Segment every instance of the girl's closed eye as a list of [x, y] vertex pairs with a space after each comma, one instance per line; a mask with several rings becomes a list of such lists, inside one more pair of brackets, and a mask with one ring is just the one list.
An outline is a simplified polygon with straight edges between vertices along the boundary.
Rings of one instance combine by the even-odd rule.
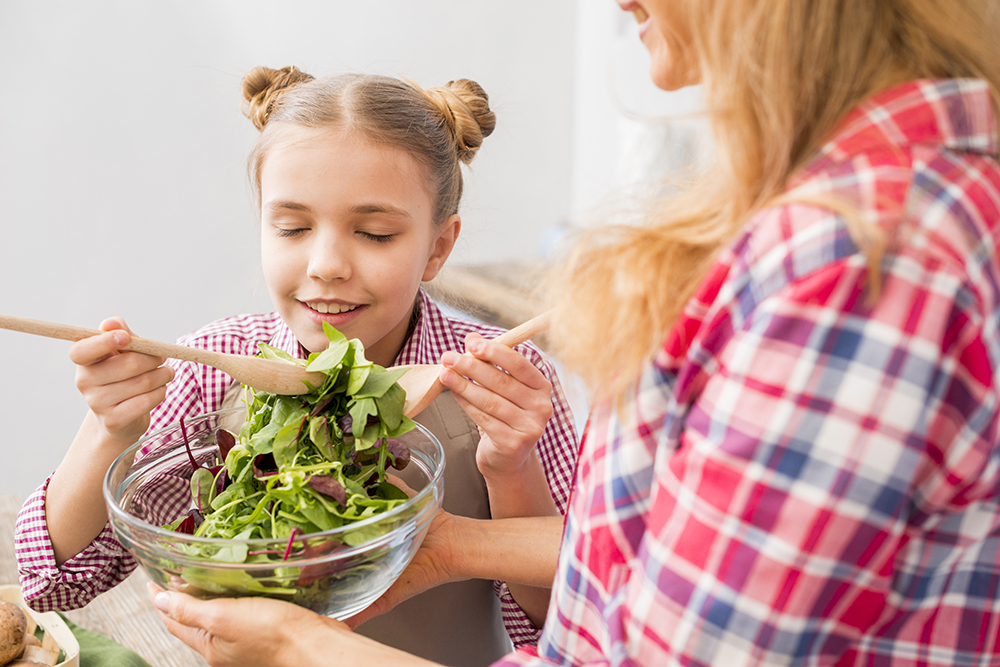
[[289, 228], [275, 227], [275, 234], [279, 237], [283, 238], [296, 236], [306, 231], [306, 228]]
[[379, 243], [389, 243], [395, 238], [396, 234], [377, 234], [370, 232], [362, 231], [358, 231], [357, 234], [366, 239]]

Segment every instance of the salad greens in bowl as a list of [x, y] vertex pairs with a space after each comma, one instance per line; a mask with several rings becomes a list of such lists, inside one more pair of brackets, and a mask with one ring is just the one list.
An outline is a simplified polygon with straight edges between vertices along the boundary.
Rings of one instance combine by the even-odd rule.
[[396, 382], [402, 371], [387, 370], [366, 360], [360, 344], [327, 327], [330, 347], [301, 361], [262, 344], [262, 354], [327, 374], [322, 387], [304, 386], [301, 396], [280, 396], [246, 388], [246, 406], [213, 412], [179, 422], [144, 437], [119, 456], [105, 476], [104, 494], [114, 535], [159, 586], [203, 598], [263, 596], [286, 600], [341, 620], [355, 614], [377, 599], [401, 574], [417, 550], [443, 499], [444, 449], [432, 433], [402, 415], [403, 392]]

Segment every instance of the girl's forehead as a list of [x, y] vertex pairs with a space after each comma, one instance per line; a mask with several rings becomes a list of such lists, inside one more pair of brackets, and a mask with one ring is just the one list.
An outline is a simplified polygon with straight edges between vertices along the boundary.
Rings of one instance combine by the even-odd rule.
[[275, 195], [275, 189], [304, 196], [307, 192], [332, 194], [336, 192], [339, 200], [370, 196], [379, 193], [409, 200], [420, 208], [427, 208], [433, 191], [426, 171], [411, 154], [400, 148], [372, 141], [359, 132], [333, 128], [317, 128], [289, 126], [273, 137], [262, 163], [260, 185], [266, 200], [268, 191]]
[[376, 161], [387, 163], [397, 163], [402, 167], [409, 167], [418, 164], [418, 160], [403, 147], [375, 141], [356, 129], [333, 126], [329, 127], [309, 127], [289, 125], [280, 129], [272, 138], [267, 152], [270, 156], [280, 152], [286, 156], [292, 153], [311, 154], [314, 159], [356, 159], [360, 156]]

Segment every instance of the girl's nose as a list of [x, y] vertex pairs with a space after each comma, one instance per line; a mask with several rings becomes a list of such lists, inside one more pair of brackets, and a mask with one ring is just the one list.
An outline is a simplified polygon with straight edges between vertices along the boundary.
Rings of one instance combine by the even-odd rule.
[[317, 239], [310, 249], [310, 254], [307, 271], [310, 278], [318, 279], [325, 282], [342, 281], [349, 279], [352, 274], [352, 270], [350, 258], [343, 245], [327, 239]]

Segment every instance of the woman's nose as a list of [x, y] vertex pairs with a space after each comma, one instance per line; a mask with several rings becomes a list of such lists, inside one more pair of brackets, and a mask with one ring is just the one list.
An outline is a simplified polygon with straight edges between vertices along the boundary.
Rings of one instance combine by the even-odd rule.
[[349, 255], [344, 246], [329, 239], [317, 239], [310, 249], [310, 255], [307, 269], [309, 277], [326, 282], [349, 280], [353, 272]]

